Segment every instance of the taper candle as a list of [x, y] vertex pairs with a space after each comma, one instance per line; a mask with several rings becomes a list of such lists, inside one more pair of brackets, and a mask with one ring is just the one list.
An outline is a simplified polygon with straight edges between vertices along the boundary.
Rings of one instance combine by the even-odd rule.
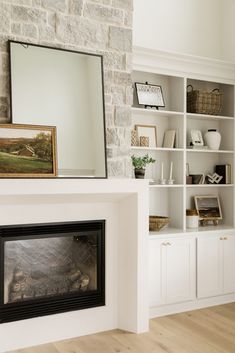
[[171, 162], [170, 167], [170, 173], [169, 180], [172, 180], [173, 166], [173, 162]]
[[161, 168], [161, 180], [165, 179], [164, 178], [164, 164], [162, 161]]

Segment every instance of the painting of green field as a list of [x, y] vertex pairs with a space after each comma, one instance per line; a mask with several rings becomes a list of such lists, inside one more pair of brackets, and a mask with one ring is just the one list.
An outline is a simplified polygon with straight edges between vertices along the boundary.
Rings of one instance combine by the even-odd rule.
[[16, 173], [25, 174], [38, 173], [36, 174], [52, 173], [53, 170], [51, 162], [41, 160], [36, 158], [30, 157], [18, 156], [12, 155], [9, 153], [0, 152], [0, 173]]
[[49, 127], [13, 124], [0, 124], [0, 176], [5, 177], [13, 176], [18, 177], [36, 177], [38, 176], [42, 177], [55, 176], [56, 174], [55, 137], [55, 127]]

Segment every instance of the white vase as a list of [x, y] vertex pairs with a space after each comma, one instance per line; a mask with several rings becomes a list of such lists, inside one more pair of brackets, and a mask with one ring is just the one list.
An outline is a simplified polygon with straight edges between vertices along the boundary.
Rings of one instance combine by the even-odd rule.
[[215, 129], [209, 129], [207, 133], [204, 136], [205, 142], [209, 149], [214, 150], [219, 150], [220, 145], [221, 141], [221, 134]]
[[199, 216], [197, 215], [193, 215], [195, 216], [186, 216], [186, 227], [191, 229], [196, 228], [198, 228], [199, 224]]

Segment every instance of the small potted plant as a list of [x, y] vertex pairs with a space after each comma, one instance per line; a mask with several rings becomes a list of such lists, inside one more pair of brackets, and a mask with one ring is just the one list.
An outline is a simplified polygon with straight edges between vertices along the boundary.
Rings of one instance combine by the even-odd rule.
[[135, 178], [139, 178], [143, 179], [145, 176], [145, 169], [148, 164], [153, 163], [156, 161], [147, 154], [142, 157], [137, 157], [133, 155], [131, 156], [132, 162], [132, 164], [134, 168]]

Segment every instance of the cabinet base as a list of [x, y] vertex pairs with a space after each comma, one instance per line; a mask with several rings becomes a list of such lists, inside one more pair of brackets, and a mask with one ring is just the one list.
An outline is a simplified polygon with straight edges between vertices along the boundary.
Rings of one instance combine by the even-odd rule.
[[149, 313], [150, 320], [152, 318], [154, 318], [169, 315], [183, 312], [195, 310], [213, 306], [225, 304], [233, 302], [235, 302], [235, 293], [231, 293], [233, 294], [229, 294], [220, 296], [201, 299], [197, 299], [190, 301], [181, 303], [164, 305], [157, 307], [151, 307]]

